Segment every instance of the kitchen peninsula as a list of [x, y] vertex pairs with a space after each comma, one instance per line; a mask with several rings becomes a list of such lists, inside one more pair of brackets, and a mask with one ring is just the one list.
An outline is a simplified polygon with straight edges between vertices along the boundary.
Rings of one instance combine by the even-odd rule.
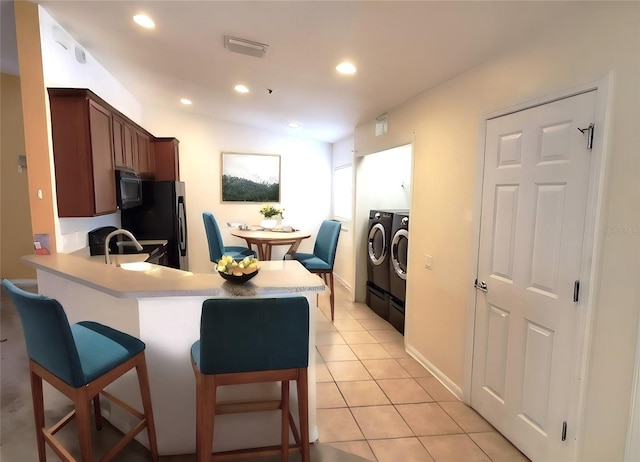
[[[198, 274], [155, 265], [138, 265], [137, 272], [104, 263], [104, 258], [87, 257], [87, 252], [42, 256], [24, 256], [23, 261], [36, 268], [39, 293], [57, 299], [63, 306], [71, 323], [86, 320], [97, 321], [136, 336], [146, 343], [146, 354], [159, 450], [161, 455], [195, 453], [195, 381], [190, 361], [190, 347], [199, 337], [200, 318], [203, 301], [209, 298], [306, 296], [310, 306], [309, 413], [311, 442], [317, 440], [315, 378], [315, 316], [316, 294], [325, 289], [322, 280], [305, 269], [296, 261], [261, 261], [259, 274], [243, 286], [224, 281], [218, 274]], [[225, 415], [216, 418], [214, 447], [219, 451], [278, 444], [280, 427], [278, 411], [258, 413]], [[219, 400], [259, 399], [279, 396], [278, 384], [256, 384], [220, 388]], [[128, 374], [108, 388], [109, 392], [141, 409], [135, 374]], [[115, 407], [103, 409], [104, 415], [123, 431], [133, 424], [122, 411]], [[53, 390], [45, 390], [45, 407]], [[146, 433], [137, 436], [147, 447]], [[295, 409], [295, 391], [291, 408]]]

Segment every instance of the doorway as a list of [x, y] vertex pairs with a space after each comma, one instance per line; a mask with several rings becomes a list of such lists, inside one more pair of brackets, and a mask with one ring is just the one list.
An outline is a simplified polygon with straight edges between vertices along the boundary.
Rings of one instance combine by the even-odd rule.
[[369, 214], [371, 210], [409, 210], [411, 205], [411, 193], [413, 150], [413, 142], [385, 150], [356, 157], [354, 165], [356, 169], [354, 231], [354, 254], [356, 265], [355, 271], [354, 292], [356, 301], [365, 302], [367, 290], [367, 273], [369, 221]]

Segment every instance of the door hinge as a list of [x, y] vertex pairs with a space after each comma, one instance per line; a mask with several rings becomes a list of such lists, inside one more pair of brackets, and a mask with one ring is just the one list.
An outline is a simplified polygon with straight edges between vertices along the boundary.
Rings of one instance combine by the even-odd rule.
[[594, 129], [594, 124], [592, 123], [586, 128], [578, 128], [579, 131], [584, 134], [587, 133], [587, 149], [591, 150], [593, 145]]
[[567, 422], [565, 421], [563, 421], [561, 439], [562, 441], [566, 441], [567, 431]]
[[578, 281], [577, 279], [574, 283], [573, 302], [576, 303], [579, 301], [580, 283], [579, 279]]

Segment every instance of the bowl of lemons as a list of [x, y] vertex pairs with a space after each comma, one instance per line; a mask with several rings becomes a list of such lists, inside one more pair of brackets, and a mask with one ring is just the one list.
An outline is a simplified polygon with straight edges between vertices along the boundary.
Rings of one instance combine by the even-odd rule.
[[236, 260], [230, 256], [226, 255], [221, 258], [216, 266], [216, 270], [224, 279], [233, 283], [241, 284], [253, 278], [258, 272], [258, 259], [254, 257], [246, 257], [241, 260]]

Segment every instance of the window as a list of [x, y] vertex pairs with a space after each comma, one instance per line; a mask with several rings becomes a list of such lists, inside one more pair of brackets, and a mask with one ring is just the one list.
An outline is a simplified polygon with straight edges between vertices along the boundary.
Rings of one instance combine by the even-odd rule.
[[334, 217], [350, 221], [352, 217], [353, 185], [353, 167], [349, 164], [334, 169], [333, 180], [333, 207]]

